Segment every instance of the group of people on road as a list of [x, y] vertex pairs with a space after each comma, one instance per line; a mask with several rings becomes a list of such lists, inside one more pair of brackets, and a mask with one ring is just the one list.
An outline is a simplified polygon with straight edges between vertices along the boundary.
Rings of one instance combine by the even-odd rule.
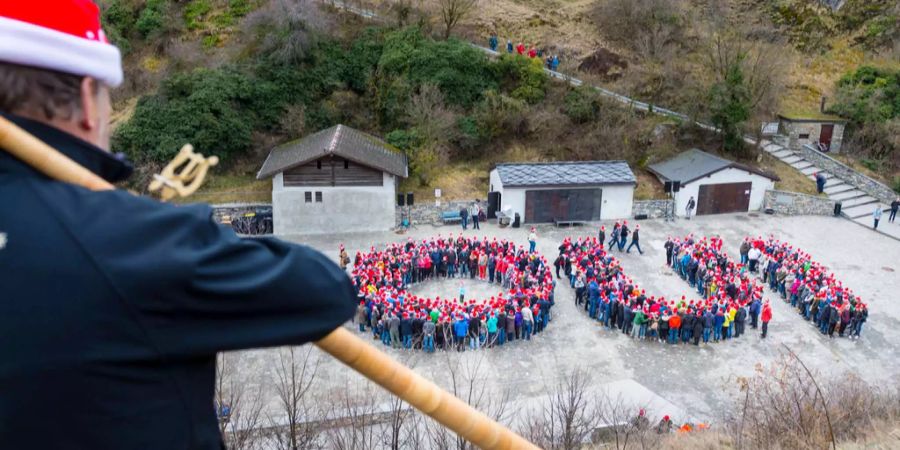
[[[551, 55], [539, 47], [534, 44], [526, 45], [520, 42], [514, 46], [512, 40], [507, 40], [506, 47], [507, 54], [517, 54], [521, 56], [526, 56], [530, 58], [538, 58], [543, 59], [546, 68], [553, 71], [557, 71], [559, 64], [559, 56], [555, 54]], [[496, 33], [492, 33], [488, 40], [489, 47], [493, 52], [498, 52], [499, 40]]]
[[[627, 219], [620, 224], [617, 220], [614, 224], [609, 240], [606, 245], [611, 249], [616, 248], [621, 252], [629, 253], [633, 247], [636, 247], [639, 253], [643, 254], [640, 244], [640, 225], [636, 225], [633, 232], [629, 229]], [[602, 244], [606, 239], [606, 230], [605, 226], [601, 226], [598, 235], [598, 241]], [[632, 239], [626, 250], [626, 246], [629, 232]]]
[[[591, 318], [595, 319], [611, 330], [617, 330], [636, 339], [663, 342], [671, 345], [692, 343], [696, 345], [722, 341], [738, 337], [744, 332], [744, 323], [753, 311], [763, 311], [762, 318], [765, 323], [771, 319], [771, 308], [767, 303], [763, 304], [761, 298], [748, 279], [734, 280], [730, 277], [721, 277], [724, 287], [715, 289], [704, 299], [671, 298], [650, 296], [625, 274], [617, 259], [606, 250], [605, 243], [596, 237], [574, 239], [566, 238], [559, 247], [563, 270], [575, 292], [575, 305], [583, 308]], [[679, 243], [674, 255], [686, 253], [691, 249], [691, 244]], [[669, 261], [675, 260], [670, 254]], [[750, 326], [755, 326], [756, 318]]]
[[[532, 335], [544, 331], [551, 319], [555, 282], [545, 258], [505, 240], [456, 236], [443, 237], [391, 244], [381, 251], [358, 252], [353, 261], [351, 277], [360, 299], [355, 319], [360, 332], [370, 331], [375, 339], [395, 348], [418, 349], [430, 352], [455, 348], [459, 351], [504, 345], [515, 340], [530, 340]], [[465, 299], [465, 286], [461, 281], [458, 299], [452, 296], [429, 298], [413, 295], [407, 290], [411, 285], [435, 279], [455, 279], [478, 279], [498, 286], [499, 294], [483, 300]], [[348, 259], [342, 247], [342, 260]]]
[[[722, 250], [722, 241], [720, 237], [696, 238], [691, 234], [682, 239], [668, 237], [664, 245], [666, 252], [666, 263], [703, 298], [708, 299], [700, 302], [703, 308], [710, 309], [716, 304], [720, 305], [716, 313], [714, 326], [717, 330], [721, 320], [722, 332], [713, 334], [726, 340], [745, 334], [748, 320], [751, 330], [761, 326], [761, 338], [768, 336], [768, 324], [772, 318], [772, 308], [768, 301], [763, 299], [763, 286]], [[719, 320], [717, 312], [724, 311], [724, 317]]]
[[831, 274], [819, 263], [813, 261], [809, 254], [787, 243], [771, 238], [767, 239], [746, 237], [740, 248], [741, 260], [749, 262], [753, 272], [758, 272], [763, 282], [795, 308], [804, 319], [815, 324], [820, 332], [833, 338], [836, 332], [840, 337], [848, 336], [852, 339], [858, 339], [868, 316], [868, 309], [865, 303]]

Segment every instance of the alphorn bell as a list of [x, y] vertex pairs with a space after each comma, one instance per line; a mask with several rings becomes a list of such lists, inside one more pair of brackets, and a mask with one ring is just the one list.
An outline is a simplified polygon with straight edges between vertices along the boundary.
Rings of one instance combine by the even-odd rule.
[[[385, 353], [340, 326], [315, 344], [321, 349], [480, 448], [490, 450], [537, 449], [538, 447], [390, 357]], [[28, 133], [0, 115], [0, 147], [50, 178], [98, 191], [116, 189], [113, 185]], [[203, 158], [186, 145], [163, 173], [154, 177], [153, 187], [160, 190], [165, 198], [196, 191], [210, 167], [218, 162], [217, 157]], [[177, 167], [187, 164], [179, 173]]]

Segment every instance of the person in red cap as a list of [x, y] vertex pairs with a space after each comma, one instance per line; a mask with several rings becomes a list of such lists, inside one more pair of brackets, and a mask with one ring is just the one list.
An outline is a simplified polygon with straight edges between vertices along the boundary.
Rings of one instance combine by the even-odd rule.
[[770, 304], [768, 300], [766, 300], [763, 306], [761, 316], [762, 325], [761, 330], [761, 336], [764, 340], [766, 338], [768, 329], [768, 324], [772, 318], [772, 309]]
[[[299, 345], [320, 339], [352, 317], [358, 300], [346, 273], [332, 260], [309, 248], [269, 238], [240, 240], [230, 228], [215, 223], [208, 205], [174, 206], [135, 196], [121, 190], [96, 192], [49, 178], [0, 149], [0, 205], [17, 214], [0, 214], [0, 228], [10, 242], [0, 253], [0, 283], [5, 291], [0, 311], [0, 358], [6, 363], [0, 373], [0, 440], [3, 448], [148, 449], [223, 449], [213, 396], [217, 352], [263, 347]], [[132, 171], [130, 164], [110, 151], [111, 89], [123, 82], [120, 52], [104, 35], [97, 6], [88, 0], [9, 1], [0, 1], [0, 116], [110, 183], [124, 181]], [[76, 409], [54, 407], [62, 400]]]

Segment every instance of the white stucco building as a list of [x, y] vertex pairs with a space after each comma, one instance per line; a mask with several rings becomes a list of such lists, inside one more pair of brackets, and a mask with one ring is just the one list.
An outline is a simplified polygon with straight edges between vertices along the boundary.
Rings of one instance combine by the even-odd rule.
[[524, 223], [536, 223], [560, 221], [590, 221], [625, 218], [631, 217], [634, 188], [637, 180], [625, 161], [584, 161], [580, 162], [511, 163], [498, 164], [490, 173], [489, 199], [500, 197], [493, 202], [502, 210], [511, 209], [513, 213], [518, 213]]
[[271, 151], [258, 174], [257, 179], [272, 178], [273, 227], [275, 235], [378, 231], [391, 230], [395, 225], [395, 192], [400, 179], [408, 176], [407, 157], [379, 138], [342, 125], [337, 125], [275, 148]]
[[674, 194], [676, 215], [683, 216], [688, 202], [691, 197], [695, 198], [696, 207], [692, 214], [701, 215], [751, 211], [758, 210], [762, 207], [765, 191], [774, 189], [774, 182], [778, 180], [776, 176], [755, 168], [716, 156], [697, 149], [691, 149], [669, 160], [648, 166], [648, 170], [657, 176], [661, 182], [678, 181], [681, 185], [679, 192]]

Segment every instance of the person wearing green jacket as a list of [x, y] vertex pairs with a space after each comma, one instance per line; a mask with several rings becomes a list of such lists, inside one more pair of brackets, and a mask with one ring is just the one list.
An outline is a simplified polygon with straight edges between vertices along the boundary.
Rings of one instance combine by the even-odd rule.
[[639, 339], [643, 339], [645, 335], [646, 331], [646, 324], [648, 320], [646, 316], [642, 310], [636, 307], [634, 311], [633, 325], [631, 333], [632, 338], [638, 337]]
[[492, 312], [486, 323], [488, 335], [488, 347], [493, 347], [495, 342], [497, 338], [498, 324], [498, 319]]

